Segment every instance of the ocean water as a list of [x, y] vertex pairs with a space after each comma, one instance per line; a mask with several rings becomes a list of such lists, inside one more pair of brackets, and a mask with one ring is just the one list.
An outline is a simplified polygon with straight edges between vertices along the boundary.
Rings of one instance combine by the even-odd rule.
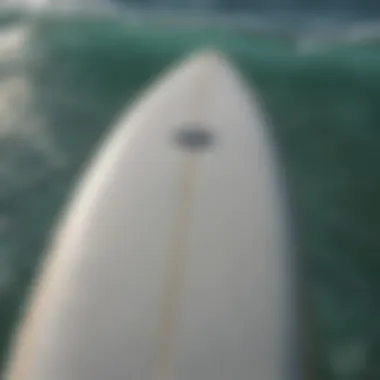
[[284, 168], [288, 176], [297, 232], [299, 253], [303, 261], [313, 318], [313, 343], [318, 355], [318, 379], [380, 379], [380, 232], [380, 174], [378, 168], [380, 157], [380, 46], [378, 42], [345, 43], [341, 41], [320, 43], [294, 36], [243, 33], [222, 28], [181, 26], [163, 27], [129, 17], [59, 13], [2, 12], [0, 16], [0, 358], [4, 361], [32, 280], [37, 272], [54, 225], [85, 165], [121, 111], [146, 83], [170, 63], [198, 47], [214, 45], [230, 56], [262, 97]]

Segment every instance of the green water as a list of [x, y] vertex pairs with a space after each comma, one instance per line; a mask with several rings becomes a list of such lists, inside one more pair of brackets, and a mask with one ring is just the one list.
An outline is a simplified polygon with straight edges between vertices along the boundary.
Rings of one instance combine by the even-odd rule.
[[[319, 353], [318, 379], [380, 379], [380, 296], [380, 174], [377, 168], [380, 157], [380, 46], [374, 45], [325, 47], [313, 52], [301, 53], [292, 40], [247, 36], [221, 30], [160, 29], [147, 25], [133, 24], [117, 19], [76, 16], [31, 18], [20, 14], [0, 15], [0, 183], [0, 351], [3, 359], [23, 301], [57, 217], [84, 165], [120, 111], [144, 84], [168, 64], [198, 46], [216, 45], [229, 55], [261, 94], [289, 181], [299, 239], [299, 251], [304, 260], [315, 320], [314, 343]], [[1, 37], [10, 33], [12, 27], [20, 45], [12, 55], [3, 52]]]

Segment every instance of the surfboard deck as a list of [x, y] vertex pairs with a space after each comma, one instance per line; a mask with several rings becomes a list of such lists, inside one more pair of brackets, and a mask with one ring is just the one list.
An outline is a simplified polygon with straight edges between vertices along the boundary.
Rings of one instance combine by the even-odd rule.
[[257, 99], [249, 92], [240, 76], [224, 56], [214, 51], [201, 51], [165, 73], [123, 116], [89, 168], [55, 237], [14, 349], [8, 380], [94, 380], [98, 379], [211, 380], [294, 379], [295, 327], [295, 311], [293, 254], [287, 228], [287, 219], [276, 160]]

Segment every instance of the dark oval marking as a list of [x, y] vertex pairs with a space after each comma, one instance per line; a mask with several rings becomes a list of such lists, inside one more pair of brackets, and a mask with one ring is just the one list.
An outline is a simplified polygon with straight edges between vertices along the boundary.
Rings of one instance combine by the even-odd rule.
[[194, 125], [190, 125], [182, 128], [176, 131], [174, 138], [175, 142], [180, 146], [188, 150], [204, 150], [211, 146], [214, 141], [214, 136], [210, 131], [203, 127]]

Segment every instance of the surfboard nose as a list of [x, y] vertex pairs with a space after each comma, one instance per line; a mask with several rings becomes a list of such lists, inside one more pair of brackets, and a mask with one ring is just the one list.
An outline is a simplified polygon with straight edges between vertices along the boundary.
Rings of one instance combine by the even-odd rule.
[[[239, 129], [236, 119], [242, 124], [250, 125], [253, 118], [260, 131], [262, 122], [261, 113], [255, 94], [252, 98], [251, 86], [245, 80], [228, 56], [218, 49], [211, 47], [206, 47], [192, 52], [188, 55], [177, 61], [161, 74], [153, 84], [147, 83], [147, 88], [134, 107], [128, 108], [126, 114], [120, 116], [120, 125], [124, 124], [128, 117], [131, 125], [136, 125], [136, 130], [155, 114], [159, 115], [159, 121], [166, 126], [167, 134], [160, 134], [157, 128], [152, 129], [148, 138], [156, 141], [156, 145], [163, 141], [162, 136], [174, 136], [180, 138], [181, 146], [192, 147], [211, 147], [211, 142], [228, 140], [231, 133], [236, 134], [230, 130]], [[185, 125], [186, 132], [177, 135], [177, 129]], [[124, 133], [129, 135], [129, 131], [121, 132], [120, 140], [124, 140]], [[235, 138], [244, 139], [238, 133]], [[261, 136], [257, 136], [254, 140], [260, 141]], [[190, 124], [192, 126], [191, 131], [187, 131]], [[242, 134], [246, 133], [246, 129], [242, 128]], [[257, 133], [252, 131], [248, 133]]]
[[191, 71], [199, 71], [210, 78], [217, 76], [220, 79], [227, 77], [231, 79], [233, 78], [239, 82], [238, 78], [237, 70], [226, 54], [215, 48], [209, 47], [211, 48], [202, 48], [193, 52], [185, 59], [182, 62], [179, 66], [179, 68], [183, 73]]
[[197, 50], [190, 55], [186, 60], [186, 64], [191, 65], [189, 64], [198, 65], [203, 67], [207, 66], [215, 68], [225, 68], [230, 66], [231, 64], [229, 60], [225, 54], [215, 48], [203, 48], [198, 50]]
[[[255, 116], [260, 118], [259, 123], [263, 122], [261, 116], [263, 112], [261, 105], [260, 97], [252, 83], [247, 81], [243, 73], [237, 63], [230, 58], [227, 53], [213, 47], [196, 49], [177, 65], [177, 74], [187, 79], [187, 83], [182, 86], [191, 92], [195, 87], [199, 93], [201, 88], [211, 87], [213, 91], [208, 93], [208, 99], [218, 99], [218, 105], [230, 103], [231, 107], [239, 108], [243, 113], [248, 109], [254, 112]], [[172, 77], [169, 73], [166, 77], [167, 82], [175, 76], [176, 70], [172, 70]], [[224, 96], [225, 102], [220, 101]], [[226, 112], [221, 109], [221, 113]], [[233, 96], [227, 96], [233, 93]]]

